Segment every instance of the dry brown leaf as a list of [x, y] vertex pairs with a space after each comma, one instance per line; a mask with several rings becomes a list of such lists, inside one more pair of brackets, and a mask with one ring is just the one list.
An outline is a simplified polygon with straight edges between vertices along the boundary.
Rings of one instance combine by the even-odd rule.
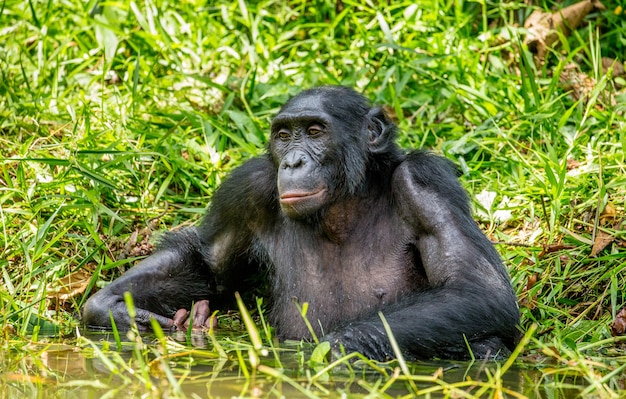
[[539, 277], [537, 273], [534, 273], [528, 277], [528, 280], [526, 285], [525, 290], [530, 290], [537, 282]]
[[[600, 214], [598, 222], [598, 226], [604, 226], [615, 230], [619, 230], [624, 221], [622, 220], [618, 220], [618, 211], [612, 202], [608, 202]], [[590, 256], [594, 257], [616, 239], [615, 235], [596, 228], [596, 234]]]
[[50, 372], [59, 373], [67, 378], [84, 376], [88, 369], [87, 364], [88, 360], [80, 350], [75, 346], [60, 344], [49, 344], [49, 349], [39, 353], [39, 356], [35, 359], [27, 358], [26, 363], [31, 367], [36, 364], [38, 367], [45, 366]]
[[571, 170], [578, 168], [581, 164], [579, 161], [569, 158], [571, 159], [567, 159], [567, 169], [568, 171]]
[[615, 77], [621, 76], [625, 74], [624, 64], [614, 59], [606, 57], [602, 57], [601, 59], [603, 72], [606, 74], [611, 67], [613, 69], [612, 76]]
[[56, 281], [56, 283], [49, 285], [47, 297], [50, 299], [56, 300], [56, 303], [61, 306], [66, 302], [78, 295], [82, 294], [87, 287], [92, 276], [91, 272], [85, 269], [81, 269], [64, 277]]
[[608, 220], [612, 220], [616, 218], [617, 214], [617, 211], [614, 205], [610, 202], [608, 202], [601, 214], [600, 217], [600, 223], [604, 225]]
[[626, 308], [622, 308], [617, 314], [613, 322], [610, 327], [612, 336], [616, 337], [617, 336], [624, 335], [626, 331]]
[[564, 67], [559, 77], [559, 82], [565, 89], [570, 91], [570, 95], [575, 101], [582, 98], [586, 101], [590, 98], [591, 94], [598, 83], [586, 74], [580, 71], [578, 65], [571, 63]]
[[599, 229], [597, 232], [591, 252], [589, 256], [592, 257], [596, 257], [598, 253], [605, 249], [615, 238], [614, 236]]
[[548, 254], [553, 253], [564, 250], [568, 250], [576, 248], [575, 246], [562, 244], [553, 244], [549, 245], [544, 245], [543, 250], [538, 254], [539, 258], [543, 258], [544, 256]]
[[525, 307], [531, 310], [535, 308], [537, 303], [537, 299], [536, 295], [532, 295], [530, 291], [532, 287], [536, 284], [540, 276], [536, 273], [529, 276], [525, 287], [520, 297], [520, 306]]
[[604, 5], [598, 0], [585, 0], [553, 13], [536, 10], [529, 16], [524, 25], [528, 32], [525, 42], [531, 52], [535, 53], [536, 57], [540, 60], [544, 58], [548, 48], [558, 39], [558, 31], [567, 36], [571, 31], [576, 28], [589, 13], [595, 9], [605, 10]]

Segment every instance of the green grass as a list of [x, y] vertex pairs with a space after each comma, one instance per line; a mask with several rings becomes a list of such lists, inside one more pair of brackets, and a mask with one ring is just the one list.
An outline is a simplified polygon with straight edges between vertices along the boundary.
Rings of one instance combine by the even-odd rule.
[[[517, 396], [564, 397], [574, 392], [597, 397], [615, 397], [624, 387], [625, 339], [611, 339], [609, 325], [626, 300], [626, 232], [624, 210], [626, 203], [626, 77], [603, 73], [601, 56], [623, 61], [626, 50], [626, 15], [620, 2], [606, 2], [607, 11], [596, 12], [538, 66], [523, 45], [524, 31], [519, 27], [533, 9], [522, 2], [406, 1], [389, 2], [343, 1], [343, 11], [332, 1], [156, 1], [128, 2], [0, 0], [0, 264], [2, 284], [0, 288], [0, 393], [76, 397], [83, 395], [207, 396], [207, 388], [228, 396], [329, 396], [342, 394], [390, 397], [412, 394], [452, 397]], [[225, 332], [208, 338], [185, 336], [180, 343], [157, 333], [154, 343], [133, 334], [128, 344], [123, 337], [77, 336], [77, 311], [94, 288], [107, 283], [133, 265], [160, 232], [197, 222], [220, 179], [243, 160], [263, 152], [270, 118], [291, 94], [318, 84], [343, 84], [357, 88], [377, 103], [384, 104], [400, 126], [403, 147], [426, 147], [453, 160], [462, 169], [461, 181], [475, 199], [476, 218], [504, 258], [520, 301], [523, 330], [531, 331], [514, 362], [479, 364], [378, 364], [364, 360], [327, 363], [324, 350], [296, 344], [276, 347], [267, 328], [232, 315], [221, 316]], [[68, 299], [53, 300], [65, 276], [85, 269], [87, 281]], [[591, 81], [586, 94], [576, 97], [571, 80], [585, 76]], [[593, 243], [606, 232], [615, 240], [593, 257]], [[558, 5], [548, 0], [540, 4], [545, 10]], [[252, 316], [258, 321], [260, 304]]]

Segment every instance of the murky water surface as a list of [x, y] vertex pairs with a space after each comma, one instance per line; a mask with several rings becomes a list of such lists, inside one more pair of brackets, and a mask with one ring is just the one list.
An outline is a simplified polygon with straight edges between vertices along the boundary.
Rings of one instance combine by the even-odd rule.
[[531, 398], [569, 398], [578, 396], [584, 387], [584, 380], [563, 373], [545, 372], [550, 367], [529, 359], [522, 359], [498, 378], [500, 365], [494, 362], [465, 362], [433, 361], [408, 364], [411, 374], [419, 376], [410, 381], [404, 380], [396, 362], [392, 365], [356, 362], [351, 366], [342, 365], [327, 373], [322, 372], [324, 365], [309, 362], [312, 346], [301, 347], [299, 343], [285, 343], [275, 352], [270, 351], [258, 360], [259, 367], [255, 371], [251, 364], [258, 362], [247, 346], [235, 337], [219, 337], [221, 355], [206, 336], [194, 336], [190, 342], [183, 337], [168, 336], [167, 341], [155, 342], [154, 337], [146, 336], [141, 338], [149, 345], [138, 345], [126, 342], [119, 349], [111, 333], [89, 333], [86, 340], [82, 339], [46, 344], [40, 343], [0, 349], [0, 398], [42, 397], [85, 398], [118, 397], [195, 397], [206, 398], [257, 397], [362, 397], [381, 392], [392, 397], [404, 396], [419, 392], [427, 397], [461, 397], [468, 393], [475, 395], [493, 397], [494, 392], [504, 392], [509, 398], [518, 395]]

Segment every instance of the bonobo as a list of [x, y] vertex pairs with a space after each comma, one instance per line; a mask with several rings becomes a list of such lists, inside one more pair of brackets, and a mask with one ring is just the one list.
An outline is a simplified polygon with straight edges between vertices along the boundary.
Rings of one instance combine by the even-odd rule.
[[308, 339], [312, 337], [297, 307], [308, 302], [307, 317], [317, 336], [348, 352], [358, 351], [373, 359], [383, 360], [395, 357], [379, 314], [381, 311], [406, 358], [457, 358], [506, 356], [517, 342], [519, 314], [515, 294], [497, 252], [472, 219], [467, 196], [456, 178], [456, 172], [447, 160], [424, 151], [403, 152], [395, 142], [396, 128], [380, 107], [372, 107], [364, 97], [349, 88], [332, 86], [307, 89], [287, 102], [273, 120], [267, 153], [237, 167], [215, 192], [206, 215], [200, 225], [165, 235], [157, 251], [90, 298], [83, 308], [83, 321], [88, 326], [111, 327], [110, 314], [118, 328], [128, 328], [129, 318], [123, 297], [125, 290], [132, 294], [137, 311], [136, 324], [149, 330], [152, 317], [164, 328], [184, 328], [192, 302], [197, 304], [191, 317], [193, 326], [209, 325], [209, 305], [217, 309], [233, 297], [235, 291], [250, 292], [249, 277], [265, 280], [270, 291], [269, 319], [280, 339]]

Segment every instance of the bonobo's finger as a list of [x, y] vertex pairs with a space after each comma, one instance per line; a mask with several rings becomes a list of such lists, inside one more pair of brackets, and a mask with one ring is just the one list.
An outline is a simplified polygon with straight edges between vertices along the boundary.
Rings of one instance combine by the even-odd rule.
[[211, 315], [206, 321], [205, 320], [204, 327], [210, 330], [212, 329], [216, 329], [218, 326], [218, 321], [216, 316], [215, 315]]
[[[210, 314], [209, 301], [207, 300], [202, 300], [195, 303], [192, 308], [193, 320], [193, 328], [201, 328], [204, 324], [207, 319], [209, 319]], [[186, 324], [188, 326], [188, 320]]]
[[143, 309], [136, 309], [136, 313], [135, 320], [137, 327], [140, 331], [148, 331], [152, 330], [152, 320], [154, 319], [162, 328], [167, 329], [171, 329], [173, 326], [173, 320], [169, 318], [160, 315]]
[[[154, 318], [158, 323], [161, 327], [162, 329], [166, 329], [166, 330], [174, 328], [175, 326], [173, 319], [158, 315], [153, 315], [152, 318]], [[152, 327], [149, 328], [152, 329]]]
[[185, 309], [180, 308], [175, 314], [173, 318], [173, 324], [175, 328], [180, 330], [184, 330], [187, 324], [187, 323], [189, 312]]

